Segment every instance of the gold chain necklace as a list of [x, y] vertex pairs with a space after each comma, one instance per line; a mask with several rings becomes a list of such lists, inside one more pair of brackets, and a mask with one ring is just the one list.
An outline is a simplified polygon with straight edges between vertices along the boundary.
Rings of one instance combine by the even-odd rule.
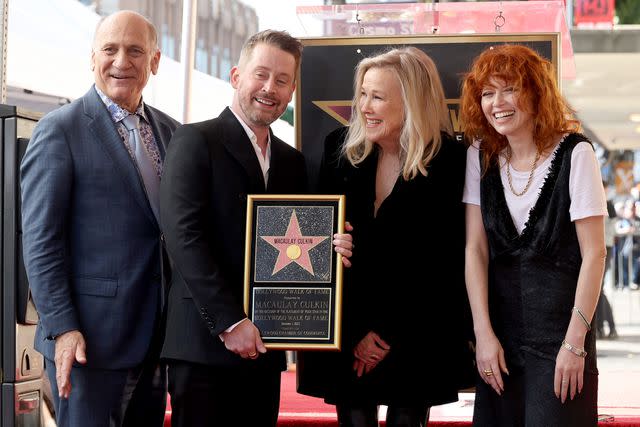
[[516, 192], [513, 186], [512, 181], [512, 177], [510, 171], [511, 149], [509, 148], [507, 152], [506, 160], [507, 162], [507, 167], [506, 171], [510, 190], [515, 196], [519, 197], [525, 194], [528, 190], [531, 184], [537, 164], [540, 158], [541, 154], [539, 150], [537, 150], [535, 159], [532, 164], [532, 168], [529, 175], [527, 182], [524, 188], [520, 193]]

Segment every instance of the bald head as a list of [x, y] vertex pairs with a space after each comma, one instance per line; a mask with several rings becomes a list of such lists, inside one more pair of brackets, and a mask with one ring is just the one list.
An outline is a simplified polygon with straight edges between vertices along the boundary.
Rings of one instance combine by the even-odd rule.
[[97, 26], [93, 42], [91, 57], [91, 66], [94, 76], [96, 86], [113, 101], [130, 112], [134, 112], [140, 103], [142, 95], [142, 91], [146, 85], [151, 74], [156, 74], [158, 69], [160, 53], [157, 47], [157, 34], [155, 28], [148, 20], [138, 13], [130, 11], [121, 11], [105, 17]]
[[124, 20], [122, 19], [137, 21], [139, 25], [143, 25], [147, 27], [148, 35], [148, 41], [153, 48], [158, 49], [157, 41], [158, 39], [157, 31], [153, 23], [144, 16], [134, 11], [124, 10], [102, 17], [99, 21], [94, 32], [93, 47], [95, 48], [96, 39], [99, 35], [101, 28], [105, 24], [109, 25], [113, 21]]

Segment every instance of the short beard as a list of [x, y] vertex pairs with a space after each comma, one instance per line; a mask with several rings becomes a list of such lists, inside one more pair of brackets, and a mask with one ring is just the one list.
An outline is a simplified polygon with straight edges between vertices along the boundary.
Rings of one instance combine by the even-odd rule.
[[269, 126], [278, 119], [279, 116], [274, 118], [270, 117], [266, 120], [261, 117], [263, 116], [258, 113], [253, 113], [255, 114], [251, 114], [247, 115], [251, 120], [253, 123], [268, 127]]
[[257, 111], [245, 108], [241, 102], [240, 106], [244, 113], [247, 118], [257, 125], [268, 127], [280, 117], [284, 112], [283, 111], [273, 116], [270, 116], [265, 120], [264, 115]]

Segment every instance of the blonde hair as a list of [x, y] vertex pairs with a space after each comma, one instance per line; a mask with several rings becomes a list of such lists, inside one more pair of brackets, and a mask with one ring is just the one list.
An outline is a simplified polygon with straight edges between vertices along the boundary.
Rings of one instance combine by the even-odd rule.
[[373, 151], [374, 143], [366, 139], [365, 128], [366, 120], [359, 107], [364, 76], [368, 70], [375, 68], [383, 68], [392, 72], [399, 80], [404, 108], [404, 123], [399, 140], [402, 163], [402, 175], [405, 180], [413, 179], [419, 173], [426, 177], [428, 165], [438, 152], [442, 143], [441, 130], [452, 135], [452, 128], [447, 112], [443, 87], [435, 63], [425, 52], [413, 47], [393, 49], [379, 55], [363, 59], [357, 66], [354, 81], [354, 94], [350, 124], [343, 150], [344, 154], [353, 166], [359, 164]]

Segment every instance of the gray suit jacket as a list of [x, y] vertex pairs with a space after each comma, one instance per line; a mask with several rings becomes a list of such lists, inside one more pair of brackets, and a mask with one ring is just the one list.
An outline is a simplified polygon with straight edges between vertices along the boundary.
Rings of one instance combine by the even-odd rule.
[[[133, 160], [128, 153], [104, 104], [93, 87], [83, 97], [48, 114], [37, 125], [21, 165], [22, 212], [24, 261], [33, 297], [40, 317], [35, 344], [36, 349], [53, 361], [55, 337], [74, 328], [81, 331], [86, 339], [88, 366], [103, 369], [120, 369], [134, 366], [143, 361], [150, 348], [152, 336], [158, 326], [161, 300], [161, 234]], [[144, 106], [162, 156], [177, 123], [167, 115], [149, 106]]]

